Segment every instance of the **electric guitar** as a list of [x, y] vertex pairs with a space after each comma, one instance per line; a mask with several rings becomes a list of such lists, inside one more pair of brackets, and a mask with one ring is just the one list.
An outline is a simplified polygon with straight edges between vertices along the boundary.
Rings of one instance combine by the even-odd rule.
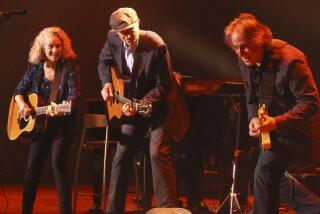
[[121, 119], [122, 115], [122, 107], [124, 103], [130, 102], [132, 103], [132, 107], [141, 115], [144, 117], [150, 117], [152, 112], [152, 105], [150, 101], [144, 100], [133, 99], [129, 99], [124, 96], [126, 90], [127, 90], [129, 83], [129, 81], [125, 79], [122, 79], [120, 74], [118, 70], [114, 67], [112, 67], [111, 70], [111, 74], [114, 91], [114, 101], [112, 102], [107, 102], [107, 107], [109, 120], [115, 119]]
[[[271, 148], [271, 144], [270, 133], [268, 132], [261, 132], [261, 146], [263, 150], [267, 150]], [[258, 117], [260, 121], [260, 123], [264, 123], [262, 122], [266, 119], [264, 117], [268, 115], [265, 104], [260, 104], [259, 106], [258, 113]]]
[[64, 102], [61, 104], [53, 105], [41, 106], [42, 101], [37, 94], [33, 93], [29, 95], [27, 101], [28, 105], [32, 108], [31, 113], [27, 115], [23, 112], [19, 112], [19, 105], [15, 102], [14, 97], [11, 100], [8, 117], [7, 128], [7, 132], [9, 140], [14, 140], [22, 135], [27, 136], [33, 134], [34, 132], [39, 133], [43, 133], [45, 130], [47, 122], [47, 117], [46, 112], [49, 108], [55, 110], [59, 113], [71, 113], [71, 102]]

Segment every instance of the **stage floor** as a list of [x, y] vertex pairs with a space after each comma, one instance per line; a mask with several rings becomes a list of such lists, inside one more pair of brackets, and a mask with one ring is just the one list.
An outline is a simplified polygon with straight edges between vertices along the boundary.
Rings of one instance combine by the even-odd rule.
[[[38, 191], [34, 210], [34, 214], [58, 214], [58, 200], [56, 191], [54, 185], [41, 185]], [[21, 204], [22, 190], [21, 185], [4, 185], [2, 190], [0, 194], [0, 213], [12, 214], [16, 214], [21, 213]], [[136, 195], [129, 188], [129, 193], [127, 198], [126, 207], [126, 213], [130, 214], [140, 214], [144, 213], [133, 201], [133, 199]], [[85, 196], [79, 196], [78, 199], [77, 213], [81, 214], [85, 214], [91, 208], [92, 204], [91, 197]], [[212, 213], [216, 210], [219, 205], [219, 200], [210, 198], [204, 198], [203, 201], [203, 205], [207, 205], [209, 212], [202, 212], [205, 213]], [[90, 193], [91, 189], [89, 185], [83, 185], [79, 187], [79, 192]], [[182, 196], [179, 198], [182, 202], [184, 207], [186, 206], [186, 197]], [[295, 212], [291, 211], [282, 211], [281, 214], [295, 214]], [[153, 199], [153, 201], [153, 207], [155, 204]], [[3, 192], [4, 190], [5, 196], [4, 196]]]

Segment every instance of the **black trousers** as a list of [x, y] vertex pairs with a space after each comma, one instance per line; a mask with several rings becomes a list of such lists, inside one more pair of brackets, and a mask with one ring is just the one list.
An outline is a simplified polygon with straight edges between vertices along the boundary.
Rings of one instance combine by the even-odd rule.
[[[112, 165], [107, 213], [120, 214], [124, 213], [126, 196], [129, 179], [132, 167], [133, 158], [137, 151], [136, 150], [139, 146], [137, 144], [142, 142], [151, 125], [148, 119], [137, 117], [134, 118], [127, 121], [121, 126], [121, 136], [120, 143], [117, 144], [115, 155]], [[177, 207], [177, 198], [175, 176], [170, 155], [169, 138], [160, 125], [151, 131], [150, 136], [150, 156], [154, 191], [157, 207]]]
[[279, 212], [278, 208], [280, 199], [300, 214], [320, 214], [320, 199], [315, 194], [308, 190], [300, 183], [287, 173], [286, 170], [290, 162], [290, 156], [289, 152], [278, 152], [270, 150], [269, 151], [261, 152], [255, 169], [254, 178], [254, 199], [253, 214], [278, 214]]
[[61, 125], [58, 120], [49, 121], [47, 129], [45, 133], [40, 135], [35, 136], [31, 143], [29, 152], [27, 162], [24, 178], [23, 190], [22, 209], [22, 214], [31, 214], [33, 211], [33, 207], [43, 168], [46, 159], [50, 151], [52, 156], [51, 163], [55, 179], [59, 200], [59, 211], [63, 214], [68, 214], [72, 213], [71, 202], [71, 189], [67, 177], [67, 160], [68, 153], [72, 140], [72, 135], [70, 134], [71, 130], [63, 130]]

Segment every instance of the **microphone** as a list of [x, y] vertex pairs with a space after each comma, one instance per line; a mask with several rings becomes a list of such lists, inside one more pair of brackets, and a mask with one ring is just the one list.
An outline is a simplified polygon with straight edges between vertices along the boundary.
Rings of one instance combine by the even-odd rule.
[[19, 9], [21, 10], [6, 11], [0, 11], [0, 17], [10, 17], [12, 15], [24, 15], [28, 12], [24, 9]]

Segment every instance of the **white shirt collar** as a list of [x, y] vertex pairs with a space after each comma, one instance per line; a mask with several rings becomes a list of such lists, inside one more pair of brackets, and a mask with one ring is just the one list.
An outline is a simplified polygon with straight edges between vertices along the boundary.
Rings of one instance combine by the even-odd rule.
[[125, 44], [127, 43], [123, 42], [123, 43], [125, 50], [131, 53], [135, 52], [137, 48], [138, 44], [138, 40], [134, 45], [130, 47]]

